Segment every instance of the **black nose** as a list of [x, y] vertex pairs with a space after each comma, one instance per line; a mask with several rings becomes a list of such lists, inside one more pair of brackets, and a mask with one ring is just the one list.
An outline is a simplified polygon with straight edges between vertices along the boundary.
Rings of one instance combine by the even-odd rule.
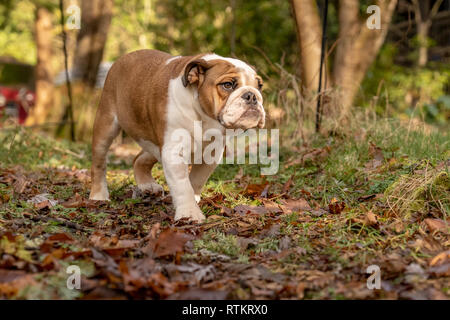
[[245, 93], [240, 97], [245, 100], [247, 104], [253, 105], [253, 106], [257, 104], [257, 99], [256, 95], [252, 92], [249, 92], [251, 91]]

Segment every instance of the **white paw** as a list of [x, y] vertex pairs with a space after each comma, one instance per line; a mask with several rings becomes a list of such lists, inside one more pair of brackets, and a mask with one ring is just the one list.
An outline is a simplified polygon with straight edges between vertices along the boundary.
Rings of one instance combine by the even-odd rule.
[[193, 205], [191, 206], [184, 206], [178, 207], [176, 208], [175, 221], [179, 220], [183, 218], [187, 218], [192, 221], [199, 222], [201, 222], [205, 220], [205, 216], [204, 215], [197, 205]]
[[199, 194], [195, 194], [195, 199], [196, 203], [199, 203], [201, 199], [201, 195]]
[[94, 193], [91, 191], [89, 198], [90, 200], [103, 201], [109, 201], [109, 192], [107, 191], [105, 191]]
[[163, 187], [157, 183], [155, 182], [149, 182], [151, 183], [147, 183], [139, 185], [138, 184], [138, 189], [142, 192], [148, 192], [152, 194], [158, 194], [163, 193]]

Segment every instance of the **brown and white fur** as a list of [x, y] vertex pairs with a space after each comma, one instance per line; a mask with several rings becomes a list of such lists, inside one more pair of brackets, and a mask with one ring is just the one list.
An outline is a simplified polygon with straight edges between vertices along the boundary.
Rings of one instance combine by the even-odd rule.
[[193, 121], [202, 121], [203, 131], [214, 127], [224, 133], [226, 128], [238, 128], [245, 129], [264, 126], [265, 116], [261, 91], [262, 81], [253, 68], [240, 60], [222, 57], [214, 54], [202, 54], [195, 56], [174, 56], [155, 50], [140, 50], [125, 55], [116, 61], [108, 73], [94, 125], [92, 148], [92, 184], [90, 200], [109, 200], [106, 177], [106, 155], [113, 140], [122, 129], [143, 148], [134, 160], [134, 175], [139, 190], [157, 193], [163, 190], [155, 181], [151, 174], [152, 168], [157, 161], [162, 163], [166, 180], [170, 190], [176, 212], [175, 219], [188, 218], [195, 221], [204, 221], [204, 216], [197, 203], [200, 199], [201, 189], [217, 164], [193, 164], [190, 173], [188, 164], [174, 162], [170, 160], [174, 145], [169, 137], [174, 130], [182, 128], [190, 132], [193, 140]]

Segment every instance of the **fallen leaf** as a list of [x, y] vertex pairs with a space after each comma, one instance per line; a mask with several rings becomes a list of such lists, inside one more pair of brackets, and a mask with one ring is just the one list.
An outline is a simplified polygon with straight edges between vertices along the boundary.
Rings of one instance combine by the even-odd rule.
[[10, 282], [27, 274], [25, 273], [27, 272], [20, 270], [12, 270], [0, 269], [0, 283], [3, 283]]
[[372, 158], [365, 164], [365, 168], [368, 170], [372, 170], [376, 169], [382, 165], [385, 159], [384, 156], [382, 149], [376, 146], [374, 143], [370, 142], [369, 145], [369, 156]]
[[431, 232], [440, 231], [445, 232], [447, 229], [448, 228], [446, 222], [440, 219], [434, 219], [428, 218], [424, 220], [424, 221], [428, 227]]
[[303, 299], [304, 297], [304, 292], [306, 288], [306, 286], [304, 282], [299, 282], [296, 288], [297, 298], [299, 299]]
[[369, 156], [374, 159], [382, 161], [383, 159], [384, 161], [384, 155], [382, 149], [377, 146], [372, 142], [369, 142]]
[[212, 216], [208, 216], [208, 221], [210, 221], [219, 220], [223, 218], [222, 216], [216, 215], [210, 215]]
[[98, 205], [99, 201], [88, 200], [83, 198], [82, 196], [77, 193], [72, 197], [72, 198], [67, 201], [62, 203], [63, 206], [67, 208], [79, 208], [83, 207], [90, 208], [96, 208]]
[[301, 163], [304, 163], [309, 161], [314, 162], [321, 162], [325, 160], [328, 156], [331, 150], [331, 146], [324, 146], [326, 147], [315, 149], [313, 149], [307, 152], [303, 155], [301, 159]]
[[446, 263], [444, 263], [444, 264], [432, 267], [428, 270], [431, 274], [437, 277], [449, 277], [450, 275], [450, 261]]
[[270, 211], [265, 207], [263, 206], [255, 206], [243, 205], [239, 205], [235, 207], [234, 210], [237, 214], [243, 215], [250, 214], [265, 214]]
[[260, 197], [263, 192], [267, 192], [266, 188], [268, 188], [268, 183], [266, 182], [262, 184], [251, 184], [247, 185], [247, 186], [243, 192], [244, 195], [256, 197]]
[[161, 232], [154, 245], [154, 257], [172, 256], [177, 254], [183, 252], [184, 245], [189, 241], [194, 239], [193, 236], [178, 230], [174, 228], [169, 228]]
[[280, 206], [280, 205], [273, 201], [265, 199], [262, 200], [264, 206], [267, 210], [267, 212], [272, 213], [282, 213], [283, 211]]
[[179, 266], [172, 264], [166, 266], [165, 269], [168, 273], [170, 278], [173, 274], [180, 273], [185, 273], [187, 278], [191, 279], [193, 275], [197, 284], [213, 281], [216, 278], [217, 272], [213, 265], [205, 265], [207, 266], [197, 264], [192, 262], [186, 265], [179, 265]]
[[365, 225], [372, 226], [377, 225], [378, 223], [378, 219], [376, 215], [371, 211], [370, 211], [365, 214]]
[[8, 282], [2, 283], [0, 283], [0, 296], [3, 295], [7, 297], [13, 297], [17, 295], [20, 291], [28, 287], [39, 287], [37, 282], [35, 281], [34, 276], [35, 275], [28, 274], [23, 276], [15, 278], [14, 280]]
[[345, 203], [341, 201], [341, 202], [339, 201], [335, 198], [333, 198], [330, 202], [328, 206], [329, 212], [332, 214], [339, 214], [343, 211], [345, 207]]
[[282, 213], [289, 214], [293, 212], [301, 212], [308, 211], [312, 210], [312, 209], [309, 204], [304, 198], [299, 198], [301, 199], [291, 199], [281, 200], [282, 204], [280, 207], [283, 211], [284, 212]]
[[20, 175], [18, 176], [17, 176], [15, 181], [13, 185], [14, 192], [20, 194], [24, 192], [25, 190], [25, 189], [30, 182], [27, 180], [25, 176], [21, 175]]
[[430, 262], [430, 266], [434, 266], [442, 264], [448, 260], [450, 260], [450, 250], [447, 250], [436, 255]]
[[64, 242], [70, 242], [74, 239], [65, 233], [57, 233], [59, 234], [54, 234], [47, 238], [47, 240], [51, 241]]
[[255, 246], [258, 244], [258, 240], [257, 242], [256, 240], [251, 238], [237, 237], [237, 243], [241, 249], [242, 252], [246, 250], [247, 250], [250, 245]]
[[58, 201], [50, 199], [50, 194], [46, 193], [42, 194], [40, 194], [35, 196], [26, 202], [29, 203], [34, 204], [35, 208], [39, 210], [48, 207], [50, 208], [54, 206], [58, 203]]

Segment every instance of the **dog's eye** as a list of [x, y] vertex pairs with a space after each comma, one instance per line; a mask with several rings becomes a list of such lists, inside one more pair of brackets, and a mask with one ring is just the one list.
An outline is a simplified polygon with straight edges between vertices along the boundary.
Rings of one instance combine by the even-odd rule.
[[258, 83], [258, 89], [261, 90], [262, 90], [263, 86], [263, 85], [259, 80]]
[[233, 90], [234, 88], [234, 84], [231, 82], [226, 82], [221, 84], [224, 89], [230, 91], [228, 90]]

